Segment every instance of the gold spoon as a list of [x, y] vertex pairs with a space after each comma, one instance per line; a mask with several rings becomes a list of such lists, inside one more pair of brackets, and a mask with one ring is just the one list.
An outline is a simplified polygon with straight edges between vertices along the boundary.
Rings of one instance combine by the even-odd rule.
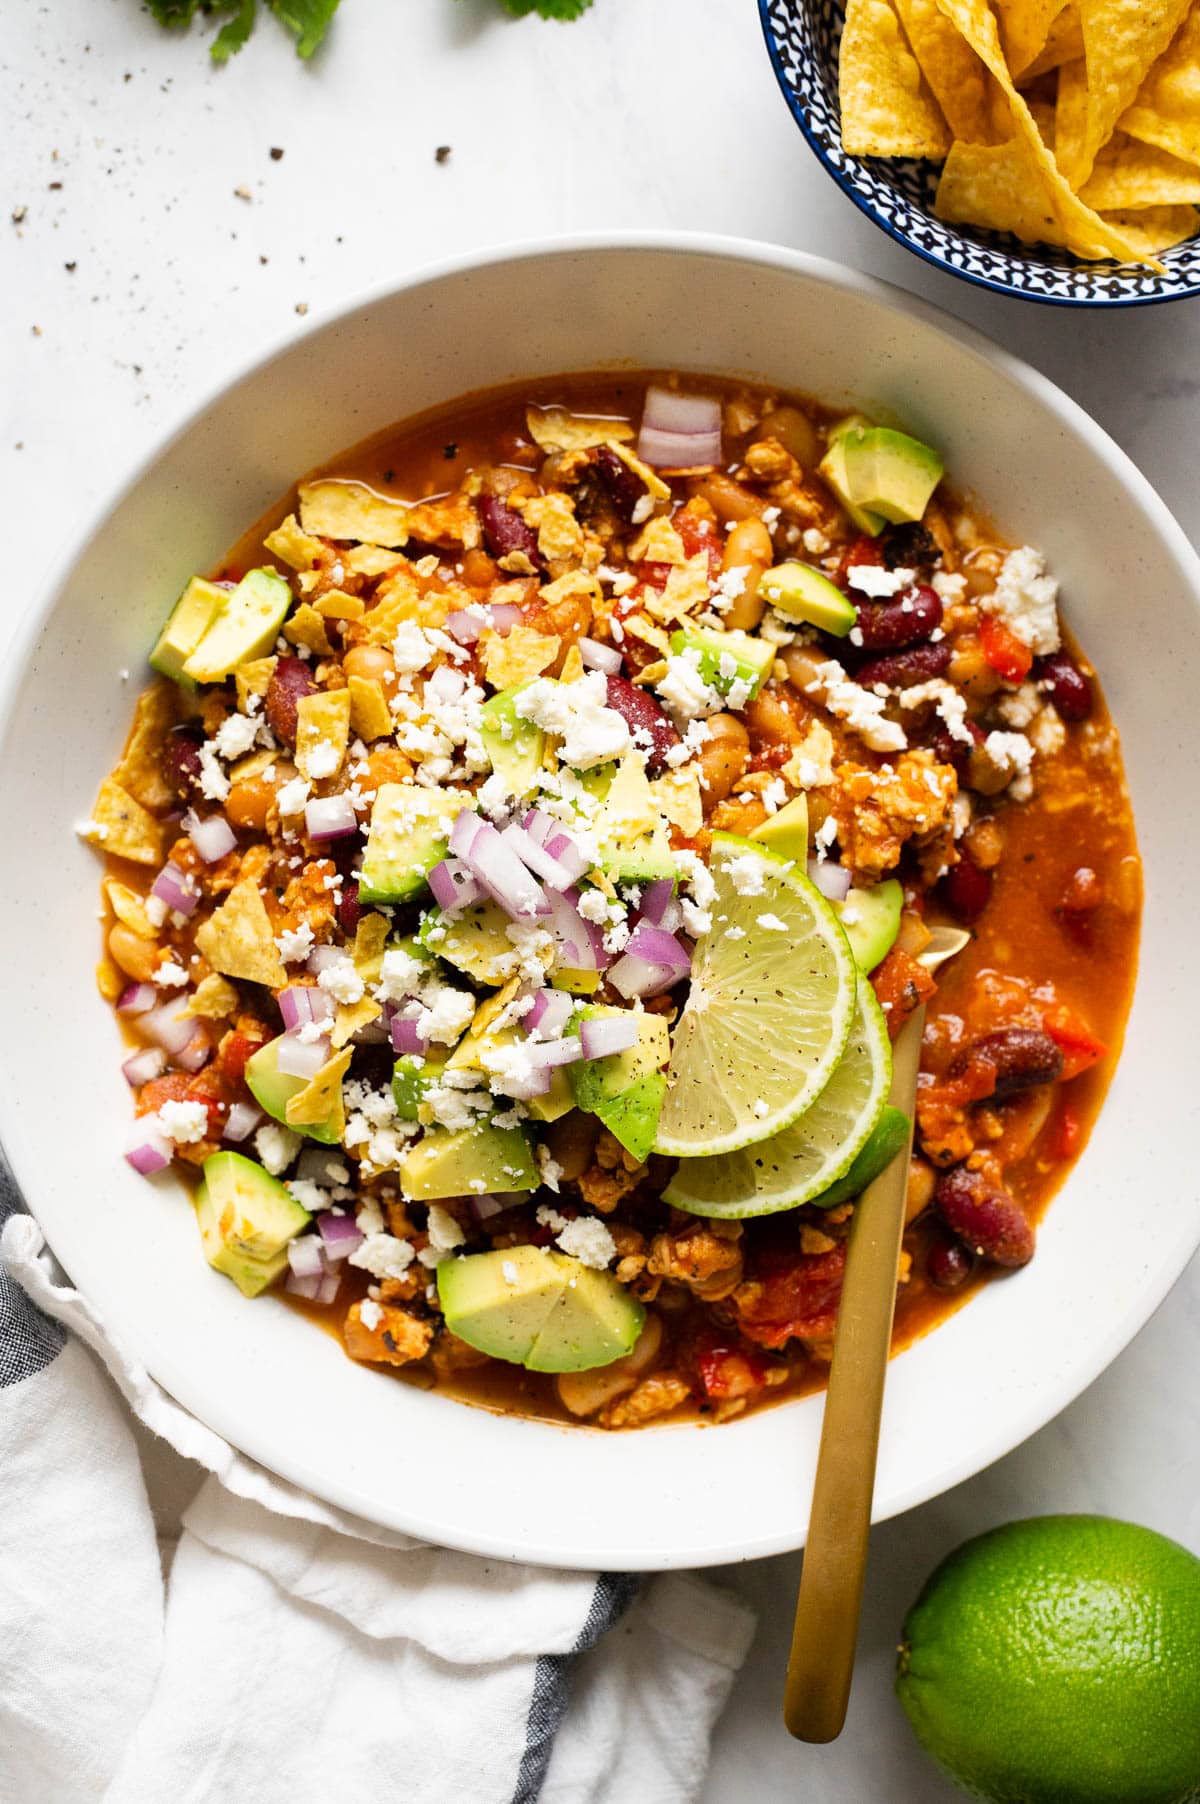
[[[890, 1346], [912, 1135], [858, 1200], [852, 1219], [785, 1690], [784, 1715], [788, 1731], [798, 1739], [821, 1744], [835, 1739], [843, 1728], [851, 1683], [865, 1571], [884, 1386]], [[921, 1006], [909, 1018], [894, 1044], [890, 1102], [913, 1118], [925, 1010]], [[930, 971], [963, 948], [971, 936], [957, 929], [937, 928], [919, 961]]]

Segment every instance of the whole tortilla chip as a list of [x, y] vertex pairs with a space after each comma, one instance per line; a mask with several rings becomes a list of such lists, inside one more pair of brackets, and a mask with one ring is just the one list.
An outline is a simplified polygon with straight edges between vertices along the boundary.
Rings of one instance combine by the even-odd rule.
[[322, 479], [301, 484], [298, 491], [301, 523], [305, 532], [340, 541], [359, 541], [390, 549], [402, 547], [409, 537], [408, 506], [404, 502], [380, 495], [363, 482], [341, 479]]
[[1065, 176], [1068, 169], [1078, 167], [1085, 154], [1088, 114], [1087, 66], [1085, 60], [1081, 58], [1060, 67], [1058, 73], [1052, 145], [1056, 163]]
[[943, 157], [949, 147], [951, 135], [932, 91], [905, 37], [891, 0], [848, 0], [839, 59], [839, 92], [842, 144], [849, 154], [861, 156]]
[[392, 720], [382, 685], [375, 679], [352, 676], [347, 679], [351, 711], [351, 730], [367, 744], [380, 737], [390, 734], [392, 730]]
[[[349, 688], [308, 694], [299, 699], [296, 710], [295, 764], [303, 777], [312, 780], [330, 779], [340, 771], [348, 746], [352, 703]], [[331, 755], [337, 760], [330, 767], [329, 760]]]
[[1046, 45], [1049, 33], [1065, 6], [1067, 0], [994, 0], [1006, 60], [1014, 74], [1033, 62]]
[[624, 420], [594, 416], [576, 415], [561, 407], [542, 408], [531, 405], [526, 408], [527, 429], [532, 439], [540, 448], [549, 452], [579, 450], [632, 439], [636, 436], [634, 427]]
[[139, 694], [136, 705], [133, 728], [122, 757], [112, 774], [117, 784], [149, 810], [165, 808], [174, 802], [175, 792], [165, 780], [162, 769], [162, 758], [168, 731], [175, 721], [175, 694], [173, 685], [161, 680]]
[[1079, 198], [1097, 210], [1110, 212], [1159, 207], [1173, 207], [1200, 203], [1200, 166], [1177, 157], [1167, 151], [1117, 132], [1102, 150]]
[[197, 986], [184, 1012], [193, 1016], [220, 1020], [232, 1015], [237, 1007], [239, 999], [237, 990], [227, 979], [214, 972], [203, 979]]
[[1133, 104], [1149, 71], [1168, 47], [1188, 9], [1189, 0], [1078, 0], [1087, 63], [1088, 109], [1086, 137], [1080, 153], [1059, 166], [1076, 192], [1089, 177], [1097, 151], [1107, 141], [1126, 109]]
[[1149, 255], [1164, 251], [1195, 236], [1200, 223], [1196, 208], [1191, 206], [1160, 206], [1111, 213], [1106, 216], [1125, 237]]
[[109, 777], [102, 783], [93, 806], [91, 818], [79, 828], [81, 837], [108, 853], [140, 864], [157, 865], [162, 862], [165, 848], [166, 828], [113, 778]]
[[896, 6], [903, 29], [924, 77], [938, 103], [954, 138], [970, 142], [992, 142], [987, 72], [977, 55], [951, 21], [942, 14], [935, 0], [896, 0]]
[[353, 1048], [347, 1047], [327, 1062], [304, 1088], [290, 1098], [285, 1110], [288, 1125], [298, 1127], [328, 1123], [340, 1138], [345, 1126], [345, 1117], [342, 1082], [351, 1062]]
[[1077, 5], [1069, 3], [1058, 15], [1051, 26], [1043, 47], [1031, 61], [1023, 66], [1013, 61], [1012, 66], [1014, 75], [1023, 85], [1067, 62], [1084, 57], [1082, 28]]
[[1200, 163], [1200, 6], [1194, 4], [1168, 48], [1148, 73], [1134, 102], [1120, 118], [1121, 129], [1135, 138], [1157, 146], [1185, 160]]
[[287, 972], [276, 945], [270, 920], [260, 892], [252, 878], [244, 878], [232, 888], [222, 905], [198, 929], [195, 936], [196, 946], [214, 970], [233, 978], [280, 988], [286, 984]]

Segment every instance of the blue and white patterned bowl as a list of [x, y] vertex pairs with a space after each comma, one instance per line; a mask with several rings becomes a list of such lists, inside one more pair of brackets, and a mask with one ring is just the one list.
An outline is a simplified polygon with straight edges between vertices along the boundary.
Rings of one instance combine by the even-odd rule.
[[837, 92], [837, 65], [843, 18], [842, 0], [759, 0], [761, 22], [776, 76], [795, 119], [816, 156], [841, 189], [880, 228], [929, 263], [976, 285], [1044, 303], [1072, 306], [1137, 306], [1200, 295], [1200, 236], [1162, 255], [1167, 274], [1121, 273], [1114, 263], [1084, 261], [1051, 246], [1028, 247], [1009, 234], [946, 224], [932, 213], [939, 166], [927, 161], [904, 159], [863, 159], [849, 155], [842, 147]]

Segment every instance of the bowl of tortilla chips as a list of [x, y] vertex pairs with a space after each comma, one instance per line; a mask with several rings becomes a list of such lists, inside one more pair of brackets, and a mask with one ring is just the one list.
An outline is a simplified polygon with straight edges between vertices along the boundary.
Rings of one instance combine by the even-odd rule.
[[844, 192], [885, 231], [929, 262], [980, 286], [1058, 305], [1143, 305], [1200, 293], [1200, 0], [862, 0], [759, 0], [762, 24], [780, 87], [812, 149]]

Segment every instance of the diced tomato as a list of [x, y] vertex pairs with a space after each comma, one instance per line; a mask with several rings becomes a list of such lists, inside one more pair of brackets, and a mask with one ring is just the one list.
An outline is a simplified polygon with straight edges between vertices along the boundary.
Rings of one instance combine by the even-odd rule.
[[807, 1255], [780, 1249], [768, 1251], [757, 1259], [750, 1281], [743, 1288], [738, 1299], [739, 1324], [745, 1337], [762, 1346], [778, 1350], [794, 1337], [812, 1340], [828, 1339], [833, 1333], [840, 1299], [845, 1259], [845, 1243], [823, 1253]]
[[169, 1073], [148, 1083], [141, 1088], [136, 1099], [135, 1112], [139, 1115], [155, 1112], [167, 1101], [202, 1101], [208, 1110], [209, 1122], [208, 1139], [220, 1140], [229, 1102], [229, 1086], [215, 1067], [209, 1067], [197, 1074]]
[[1057, 1159], [1065, 1160], [1073, 1158], [1078, 1149], [1082, 1131], [1082, 1122], [1078, 1113], [1069, 1103], [1064, 1103], [1061, 1107], [1050, 1144], [1052, 1156]]
[[748, 1396], [765, 1387], [766, 1379], [764, 1363], [754, 1350], [744, 1345], [736, 1334], [724, 1335], [716, 1329], [705, 1329], [683, 1352], [683, 1360], [694, 1370], [696, 1385], [708, 1401], [723, 1401]]
[[243, 1080], [245, 1067], [249, 1059], [265, 1042], [267, 1035], [265, 1031], [253, 1034], [239, 1026], [224, 1035], [220, 1043], [215, 1063], [217, 1071], [224, 1077], [235, 1082]]
[[191, 1079], [186, 1073], [169, 1073], [144, 1084], [136, 1096], [135, 1112], [139, 1115], [155, 1112], [167, 1101], [181, 1101], [186, 1099]]
[[842, 588], [847, 585], [849, 570], [858, 565], [871, 565], [882, 568], [884, 561], [883, 551], [875, 538], [864, 534], [853, 540], [841, 557], [834, 579]]
[[1029, 646], [1003, 622], [994, 616], [985, 614], [980, 624], [980, 635], [984, 657], [991, 668], [1008, 681], [1021, 683], [1030, 672], [1033, 662], [1033, 653]]
[[918, 961], [898, 947], [893, 947], [873, 973], [870, 980], [884, 1013], [891, 1039], [895, 1039], [910, 1014], [934, 993], [937, 987], [930, 973]]
[[1059, 1003], [1043, 1012], [1043, 1024], [1046, 1032], [1062, 1050], [1064, 1060], [1061, 1081], [1066, 1081], [1078, 1075], [1107, 1054], [1108, 1046], [1094, 1035], [1085, 1021], [1067, 1005]]

